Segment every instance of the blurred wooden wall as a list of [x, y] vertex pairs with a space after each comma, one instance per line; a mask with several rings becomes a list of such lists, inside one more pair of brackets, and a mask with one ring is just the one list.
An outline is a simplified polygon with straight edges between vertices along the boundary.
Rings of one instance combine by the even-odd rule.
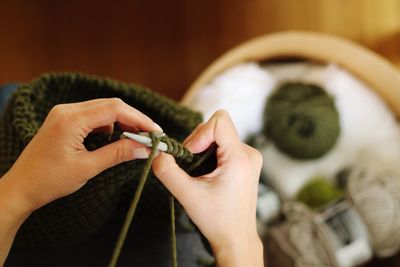
[[178, 0], [172, 1], [152, 0], [99, 1], [20, 0], [0, 1], [0, 84], [15, 81], [28, 81], [44, 72], [53, 71], [80, 71], [114, 78], [125, 81], [142, 83], [176, 99], [180, 98], [186, 89], [205, 67], [225, 51], [250, 38], [270, 32], [288, 30], [306, 30], [326, 32], [346, 37], [366, 45], [382, 54], [400, 66], [400, 0], [212, 0], [192, 1]]

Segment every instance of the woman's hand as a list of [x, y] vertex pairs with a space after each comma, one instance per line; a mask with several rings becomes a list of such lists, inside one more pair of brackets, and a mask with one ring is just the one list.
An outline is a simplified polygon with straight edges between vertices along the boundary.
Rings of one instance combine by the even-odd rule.
[[209, 121], [199, 126], [185, 141], [185, 145], [192, 153], [199, 153], [205, 150], [214, 142], [218, 145], [217, 154], [218, 163], [217, 167], [212, 173], [199, 177], [191, 177], [178, 166], [172, 156], [162, 153], [154, 160], [153, 169], [156, 175], [184, 207], [189, 216], [209, 241], [216, 257], [219, 266], [263, 266], [262, 245], [256, 230], [256, 207], [258, 188], [258, 183], [262, 162], [260, 153], [240, 141], [238, 134], [228, 114], [223, 111], [217, 111]]
[[123, 139], [90, 152], [86, 150], [83, 141], [88, 134], [93, 131], [112, 131], [114, 122], [118, 122], [123, 130], [134, 131], [162, 131], [162, 129], [149, 118], [137, 110], [129, 106], [119, 99], [97, 99], [79, 103], [57, 105], [49, 113], [41, 128], [24, 150], [12, 167], [0, 180], [0, 267], [3, 264], [19, 227], [32, 211], [56, 199], [70, 194], [78, 190], [90, 179], [102, 171], [117, 164], [137, 158], [147, 158], [149, 154], [149, 149], [128, 139]]
[[124, 130], [137, 131], [163, 131], [150, 118], [116, 98], [114, 99], [99, 99], [78, 103], [57, 105], [49, 113], [41, 128], [24, 150], [9, 172], [1, 180], [13, 192], [12, 196], [15, 200], [23, 211], [30, 212], [56, 199], [70, 194], [78, 190], [90, 179], [102, 171], [119, 163], [137, 158], [144, 158], [148, 156], [148, 150], [141, 145], [130, 140], [123, 139], [93, 151], [88, 151], [83, 144], [85, 138], [91, 131], [112, 131], [113, 123], [117, 121]]

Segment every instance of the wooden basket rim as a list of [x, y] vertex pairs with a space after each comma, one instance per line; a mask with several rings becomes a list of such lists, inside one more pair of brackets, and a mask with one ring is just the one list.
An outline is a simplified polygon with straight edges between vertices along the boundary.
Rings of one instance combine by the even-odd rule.
[[243, 43], [225, 53], [206, 68], [190, 87], [183, 97], [181, 102], [185, 105], [189, 105], [191, 100], [197, 91], [203, 86], [210, 82], [214, 77], [228, 68], [243, 62], [254, 61], [263, 61], [281, 57], [296, 57], [325, 62], [333, 62], [343, 67], [359, 78], [376, 91], [382, 97], [398, 116], [400, 116], [400, 72], [387, 60], [381, 56], [362, 46], [346, 39], [332, 35], [314, 32], [289, 31], [287, 32], [279, 32], [258, 37]]

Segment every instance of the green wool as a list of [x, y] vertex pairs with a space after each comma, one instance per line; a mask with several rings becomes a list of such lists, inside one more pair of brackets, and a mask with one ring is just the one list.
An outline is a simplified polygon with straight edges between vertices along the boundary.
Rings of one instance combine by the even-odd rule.
[[[10, 168], [24, 148], [37, 132], [52, 107], [56, 104], [78, 102], [98, 98], [118, 97], [150, 117], [162, 127], [172, 138], [181, 141], [202, 121], [201, 115], [141, 86], [122, 83], [97, 77], [70, 73], [62, 74], [47, 74], [28, 84], [20, 86], [13, 95], [0, 121], [0, 175], [6, 173]], [[112, 218], [123, 220], [124, 213], [116, 214], [121, 208], [129, 206], [134, 192], [140, 186], [140, 178], [145, 164], [144, 160], [136, 160], [118, 165], [101, 173], [92, 179], [82, 188], [73, 194], [55, 201], [34, 212], [21, 227], [15, 240], [15, 245], [29, 247], [70, 245], [87, 240]], [[168, 192], [154, 176], [150, 170], [146, 185], [141, 193], [141, 203], [137, 208], [138, 215], [156, 220], [169, 219], [170, 196]], [[90, 134], [85, 140], [85, 145], [90, 151], [119, 139], [121, 131], [117, 126], [115, 131], [111, 136], [102, 133]], [[186, 167], [185, 158], [195, 157], [179, 147], [179, 143], [171, 139], [170, 152], [178, 158], [182, 157], [182, 166]], [[196, 172], [212, 168], [208, 162], [197, 168]], [[195, 162], [205, 160], [201, 158]]]
[[[157, 137], [155, 133], [151, 132], [150, 136], [152, 140], [152, 146], [151, 153], [146, 161], [141, 175], [139, 180], [139, 184], [136, 190], [128, 211], [125, 220], [114, 249], [112, 257], [108, 266], [111, 267], [116, 267], [131, 223], [136, 210], [151, 168], [151, 165], [155, 157], [157, 151], [157, 147], [160, 142], [166, 143], [168, 148], [166, 152], [174, 156], [177, 160], [181, 160], [189, 164], [186, 169], [188, 173], [193, 173], [191, 172], [200, 167], [205, 160], [211, 159], [214, 154], [215, 156], [217, 146], [214, 144], [209, 147], [204, 153], [200, 154], [194, 155], [180, 143], [166, 136], [161, 137]], [[172, 267], [178, 267], [177, 252], [177, 247], [175, 229], [175, 198], [170, 194], [170, 206], [171, 214], [170, 212], [171, 224], [171, 251]]]
[[341, 189], [329, 182], [323, 177], [313, 179], [304, 185], [297, 195], [296, 199], [301, 202], [307, 205], [311, 208], [315, 209], [319, 209], [330, 203], [343, 197], [345, 193]]
[[281, 151], [294, 158], [299, 159], [314, 159], [322, 156], [333, 147], [340, 133], [339, 116], [332, 98], [318, 85], [295, 82], [289, 82], [281, 85], [269, 98], [265, 108], [263, 132]]

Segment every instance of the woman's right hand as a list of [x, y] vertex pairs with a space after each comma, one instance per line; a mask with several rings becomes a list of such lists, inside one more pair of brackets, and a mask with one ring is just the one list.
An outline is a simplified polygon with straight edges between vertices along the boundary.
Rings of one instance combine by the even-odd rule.
[[259, 152], [240, 141], [238, 134], [228, 114], [224, 111], [218, 111], [205, 123], [199, 125], [191, 135], [185, 140], [184, 145], [193, 153], [199, 153], [204, 151], [214, 142], [218, 145], [217, 154], [218, 163], [216, 169], [211, 173], [198, 177], [192, 177], [179, 167], [171, 155], [162, 153], [153, 161], [153, 171], [160, 180], [181, 203], [190, 217], [209, 241], [216, 257], [218, 266], [263, 266], [263, 260], [262, 245], [256, 229], [256, 207], [258, 188], [258, 183], [262, 162], [262, 158]]

